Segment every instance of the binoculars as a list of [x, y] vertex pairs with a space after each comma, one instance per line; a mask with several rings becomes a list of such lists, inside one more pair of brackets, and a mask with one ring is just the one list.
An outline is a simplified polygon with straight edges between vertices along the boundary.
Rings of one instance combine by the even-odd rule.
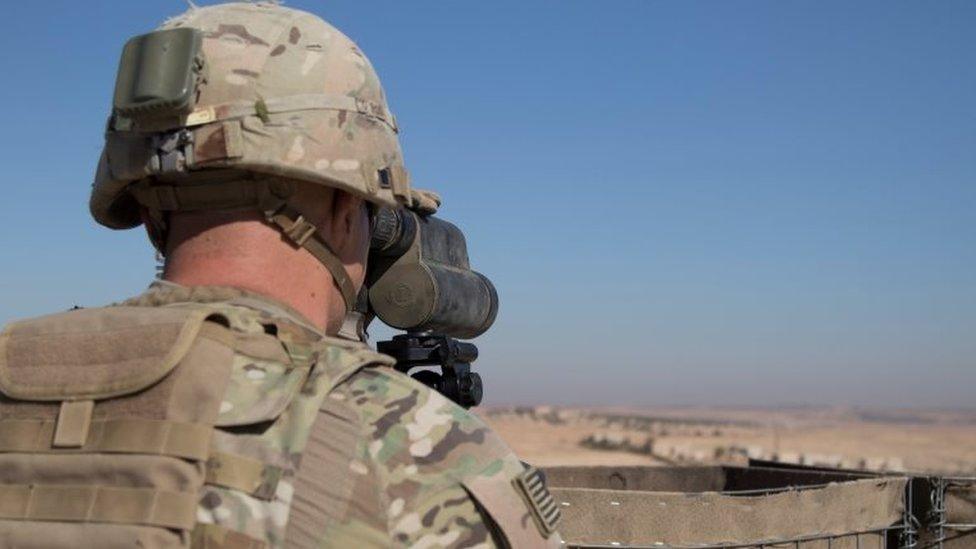
[[423, 216], [406, 209], [382, 208], [374, 218], [367, 279], [369, 305], [376, 317], [389, 326], [410, 332], [427, 332], [463, 339], [471, 339], [485, 332], [494, 322], [498, 307], [497, 293], [489, 279], [470, 268], [464, 235], [455, 225], [432, 216]]
[[480, 376], [470, 371], [470, 365], [477, 357], [477, 347], [455, 339], [471, 339], [485, 332], [494, 322], [498, 309], [498, 294], [488, 278], [470, 268], [464, 235], [455, 225], [431, 215], [422, 215], [404, 208], [382, 208], [374, 215], [366, 281], [369, 312], [391, 327], [408, 332], [377, 344], [377, 350], [397, 359], [396, 368], [407, 374], [412, 367], [441, 366], [441, 374], [425, 369], [413, 375], [415, 379], [435, 389], [464, 407], [476, 406], [482, 399], [482, 384]]

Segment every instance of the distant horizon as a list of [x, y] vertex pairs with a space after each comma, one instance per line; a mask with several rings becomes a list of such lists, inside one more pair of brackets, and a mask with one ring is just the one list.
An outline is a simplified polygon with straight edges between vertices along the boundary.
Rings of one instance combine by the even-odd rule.
[[620, 409], [645, 410], [672, 410], [677, 409], [730, 410], [756, 411], [767, 410], [802, 410], [806, 409], [827, 410], [841, 410], [848, 409], [853, 410], [931, 412], [972, 413], [976, 414], [976, 406], [967, 407], [963, 406], [942, 408], [938, 407], [916, 406], [901, 407], [880, 405], [849, 405], [845, 404], [829, 405], [822, 404], [792, 405], [759, 404], [755, 405], [740, 404], [720, 405], [707, 404], [639, 405], [613, 404], [581, 405], [565, 404], [556, 405], [540, 402], [534, 403], [512, 404], [499, 403], [483, 404], [479, 408], [501, 408], [524, 407], [530, 408], [547, 407], [559, 409], [599, 409], [603, 410]]

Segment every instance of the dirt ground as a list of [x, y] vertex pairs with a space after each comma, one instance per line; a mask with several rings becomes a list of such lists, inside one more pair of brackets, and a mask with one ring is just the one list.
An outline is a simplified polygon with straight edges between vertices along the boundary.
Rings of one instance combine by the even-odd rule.
[[580, 443], [593, 429], [580, 425], [554, 425], [529, 418], [513, 416], [492, 416], [485, 418], [491, 425], [524, 461], [540, 466], [563, 465], [637, 465], [660, 464], [664, 462], [651, 456], [625, 452], [614, 452], [583, 447]]
[[523, 460], [539, 465], [647, 465], [677, 463], [743, 463], [752, 458], [812, 465], [894, 471], [935, 472], [976, 475], [976, 411], [941, 411], [867, 410], [826, 408], [772, 409], [675, 408], [671, 409], [591, 409], [538, 407], [480, 409], [479, 414], [508, 442]]

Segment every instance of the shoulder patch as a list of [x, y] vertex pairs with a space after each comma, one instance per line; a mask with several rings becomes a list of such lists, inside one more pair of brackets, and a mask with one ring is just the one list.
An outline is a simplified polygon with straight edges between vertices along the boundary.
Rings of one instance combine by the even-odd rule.
[[517, 490], [531, 509], [533, 518], [544, 537], [549, 537], [555, 530], [561, 517], [561, 512], [553, 497], [547, 488], [543, 474], [536, 468], [530, 466], [513, 480]]

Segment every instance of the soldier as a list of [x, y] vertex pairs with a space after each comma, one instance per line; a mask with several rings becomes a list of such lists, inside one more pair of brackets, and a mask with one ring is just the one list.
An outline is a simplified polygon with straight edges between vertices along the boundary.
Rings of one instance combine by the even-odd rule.
[[561, 545], [554, 527], [558, 513], [536, 470], [527, 467], [476, 417], [425, 386], [391, 369], [392, 360], [359, 342], [335, 337], [363, 285], [372, 213], [378, 207], [436, 207], [429, 197], [410, 189], [397, 137], [397, 126], [369, 61], [348, 37], [311, 14], [273, 4], [235, 3], [195, 8], [165, 22], [157, 31], [132, 39], [123, 51], [108, 130], [89, 205], [96, 221], [110, 228], [125, 229], [144, 224], [153, 244], [165, 258], [163, 278], [143, 294], [113, 306], [78, 310], [12, 323], [0, 339], [0, 545], [21, 548], [82, 547], [540, 547]]

